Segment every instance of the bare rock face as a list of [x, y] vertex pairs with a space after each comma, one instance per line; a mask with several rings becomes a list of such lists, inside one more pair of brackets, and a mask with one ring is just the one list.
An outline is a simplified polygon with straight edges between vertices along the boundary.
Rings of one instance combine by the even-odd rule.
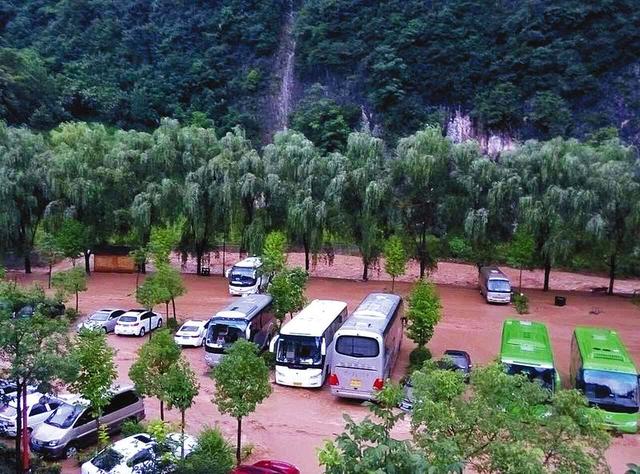
[[503, 152], [514, 149], [517, 145], [517, 141], [512, 137], [507, 134], [489, 134], [478, 131], [475, 127], [469, 115], [463, 113], [457, 109], [447, 124], [446, 131], [446, 136], [455, 143], [462, 143], [468, 141], [476, 141], [484, 153], [494, 157], [499, 155]]

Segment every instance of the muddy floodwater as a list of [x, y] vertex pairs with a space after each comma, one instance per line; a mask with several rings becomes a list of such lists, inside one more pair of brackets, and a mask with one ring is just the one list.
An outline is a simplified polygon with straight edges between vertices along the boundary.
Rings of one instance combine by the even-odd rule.
[[[317, 451], [327, 439], [334, 438], [344, 427], [343, 413], [347, 413], [357, 420], [368, 414], [360, 402], [333, 398], [327, 386], [314, 390], [274, 386], [272, 395], [250, 416], [244, 420], [243, 443], [253, 445], [252, 460], [267, 458], [287, 460], [297, 465], [304, 474], [322, 472], [317, 462]], [[610, 297], [588, 291], [592, 287], [601, 287], [607, 282], [604, 278], [556, 272], [552, 274], [552, 286], [563, 291], [526, 290], [530, 300], [530, 313], [527, 318], [546, 323], [550, 331], [556, 363], [566, 384], [568, 377], [571, 334], [576, 325], [604, 326], [618, 330], [636, 363], [640, 363], [640, 308], [632, 304], [629, 298], [617, 296]], [[443, 302], [444, 315], [429, 346], [435, 358], [448, 349], [462, 349], [468, 351], [475, 365], [490, 362], [498, 355], [502, 320], [516, 315], [512, 307], [484, 304], [475, 286], [475, 269], [467, 265], [443, 264], [434, 278]], [[357, 278], [362, 270], [356, 257], [336, 257], [333, 267], [318, 265], [310, 282], [307, 295], [309, 299], [320, 298], [346, 301], [351, 311], [366, 294], [373, 291], [390, 290], [390, 282], [380, 279], [364, 282], [348, 279]], [[184, 354], [200, 378], [201, 389], [195, 404], [187, 413], [187, 431], [195, 435], [205, 426], [218, 426], [230, 441], [235, 439], [236, 421], [220, 414], [211, 402], [214, 386], [204, 362], [202, 349], [185, 349]], [[179, 319], [206, 319], [230, 300], [226, 280], [219, 276], [199, 277], [187, 273], [184, 277], [188, 292], [176, 301]], [[134, 297], [135, 275], [92, 274], [88, 291], [80, 295], [80, 309], [85, 314], [103, 307], [138, 307]], [[606, 456], [614, 474], [624, 472], [627, 463], [640, 462], [640, 435], [626, 435], [614, 438]], [[127, 373], [143, 340], [136, 337], [123, 337], [110, 334], [107, 340], [117, 351], [117, 363], [120, 383], [129, 383]], [[405, 374], [409, 353], [414, 346], [406, 337], [393, 375], [396, 380]], [[159, 418], [159, 403], [153, 399], [147, 399], [145, 405], [147, 419]], [[541, 282], [539, 271], [525, 274], [525, 286], [534, 286]], [[396, 437], [409, 437], [408, 422], [404, 421], [396, 429]], [[410, 282], [396, 282], [396, 291], [404, 296], [409, 291]], [[621, 289], [629, 291], [640, 286], [639, 281], [625, 281], [620, 284]], [[555, 294], [567, 297], [567, 305], [559, 308], [553, 305]], [[74, 462], [65, 461], [63, 473], [79, 472]], [[168, 411], [168, 419], [178, 422], [178, 411]], [[39, 272], [29, 279], [44, 280], [44, 274]], [[517, 281], [517, 273], [509, 271], [513, 281]], [[301, 256], [294, 256], [289, 260], [297, 263]], [[373, 274], [372, 278], [385, 278], [385, 275]], [[24, 282], [28, 279], [12, 273]]]

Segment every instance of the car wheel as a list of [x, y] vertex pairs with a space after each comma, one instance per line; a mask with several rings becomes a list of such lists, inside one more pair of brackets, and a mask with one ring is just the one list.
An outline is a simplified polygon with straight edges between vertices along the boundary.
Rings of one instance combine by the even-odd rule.
[[200, 347], [204, 347], [205, 339], [206, 338], [202, 337], [201, 342], [199, 346]]
[[108, 334], [108, 330], [107, 327], [103, 326], [102, 329], [105, 335]]
[[140, 329], [139, 336], [142, 337], [144, 336], [146, 332], [144, 327]]
[[162, 326], [162, 322], [163, 324], [161, 317], [158, 321], [156, 328], [158, 329]]
[[74, 458], [77, 456], [78, 452], [77, 448], [76, 448], [72, 443], [65, 448], [64, 453], [65, 458], [69, 459], [70, 458]]

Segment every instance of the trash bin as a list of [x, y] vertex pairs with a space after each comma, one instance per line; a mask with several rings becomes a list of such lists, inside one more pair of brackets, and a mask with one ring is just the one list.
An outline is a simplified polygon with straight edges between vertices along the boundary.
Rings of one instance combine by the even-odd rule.
[[565, 306], [566, 304], [566, 297], [562, 296], [555, 296], [555, 306]]

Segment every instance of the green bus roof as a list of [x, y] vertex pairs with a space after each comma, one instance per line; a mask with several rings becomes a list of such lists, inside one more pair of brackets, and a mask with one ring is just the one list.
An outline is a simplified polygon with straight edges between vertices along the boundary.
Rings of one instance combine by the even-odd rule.
[[576, 327], [574, 333], [582, 359], [583, 369], [612, 371], [615, 372], [637, 374], [637, 370], [634, 363], [616, 331], [604, 328], [584, 327]]
[[554, 368], [553, 354], [547, 329], [545, 325], [538, 322], [507, 319], [503, 324], [500, 360], [503, 363], [513, 363], [523, 365], [547, 368]]

